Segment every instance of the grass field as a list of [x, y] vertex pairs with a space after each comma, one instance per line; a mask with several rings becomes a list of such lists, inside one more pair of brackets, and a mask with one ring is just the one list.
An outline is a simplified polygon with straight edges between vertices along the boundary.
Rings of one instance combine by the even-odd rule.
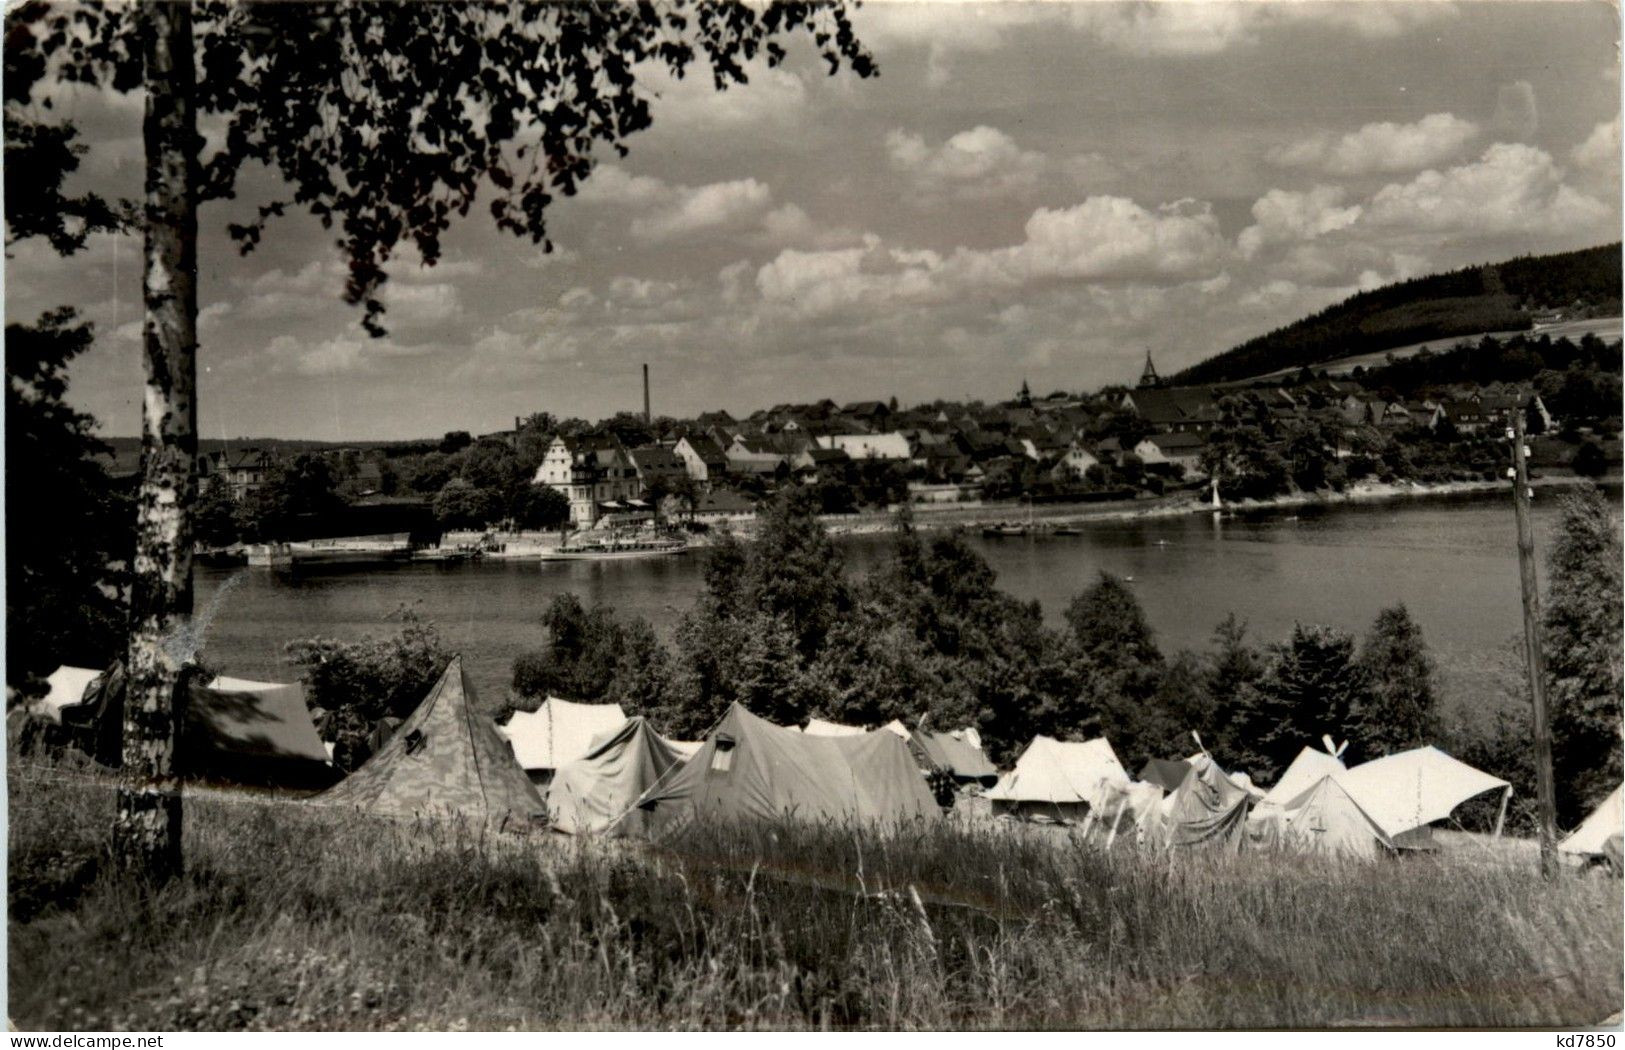
[[187, 875], [156, 893], [100, 863], [112, 801], [109, 786], [15, 765], [10, 772], [10, 1017], [20, 1029], [64, 1029], [1031, 1028], [1594, 1025], [1621, 1009], [1623, 944], [1620, 883], [1573, 873], [1544, 884], [1523, 851], [1496, 856], [1458, 843], [1439, 857], [1354, 867], [1264, 854], [1162, 856], [970, 823], [890, 836], [805, 827], [706, 828], [660, 847], [366, 820], [297, 804], [200, 797], [187, 803]]

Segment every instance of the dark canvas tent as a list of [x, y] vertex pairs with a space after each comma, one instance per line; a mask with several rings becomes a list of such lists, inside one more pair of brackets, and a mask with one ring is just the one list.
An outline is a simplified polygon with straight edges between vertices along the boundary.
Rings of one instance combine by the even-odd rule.
[[1192, 765], [1179, 787], [1167, 800], [1168, 807], [1164, 819], [1166, 842], [1171, 848], [1206, 844], [1219, 845], [1239, 850], [1245, 841], [1247, 816], [1254, 800], [1253, 795], [1232, 781], [1214, 761], [1204, 755]]
[[491, 720], [477, 713], [474, 693], [459, 658], [454, 658], [424, 700], [381, 749], [344, 780], [318, 798], [321, 803], [349, 806], [371, 813], [394, 816], [457, 816], [480, 821], [528, 820], [546, 814], [539, 795]]
[[1154, 758], [1148, 760], [1140, 772], [1137, 779], [1142, 782], [1154, 784], [1166, 793], [1175, 791], [1183, 781], [1190, 768], [1190, 764], [1182, 760], [1169, 760]]
[[[335, 776], [299, 685], [218, 677], [206, 683], [193, 671], [188, 672], [187, 703], [177, 761], [182, 776], [260, 785], [315, 787], [329, 785]], [[106, 766], [121, 766], [122, 731], [127, 680], [122, 664], [115, 664], [88, 686], [81, 702], [60, 708], [61, 723], [84, 750]]]
[[915, 731], [911, 736], [911, 742], [923, 764], [949, 774], [959, 783], [979, 782], [987, 788], [997, 783], [998, 772], [979, 747], [946, 733], [923, 731]]
[[646, 811], [632, 809], [639, 798], [671, 768], [685, 761], [685, 756], [662, 737], [641, 717], [632, 717], [614, 732], [600, 739], [587, 755], [557, 769], [546, 797], [550, 822], [557, 830], [572, 833], [600, 832], [625, 815], [633, 826], [648, 818]]
[[904, 741], [894, 733], [883, 730], [847, 737], [812, 736], [772, 724], [734, 703], [690, 761], [672, 768], [637, 801], [636, 813], [616, 823], [617, 833], [657, 837], [695, 820], [748, 821], [798, 820], [891, 825], [922, 819], [939, 819], [940, 812]]

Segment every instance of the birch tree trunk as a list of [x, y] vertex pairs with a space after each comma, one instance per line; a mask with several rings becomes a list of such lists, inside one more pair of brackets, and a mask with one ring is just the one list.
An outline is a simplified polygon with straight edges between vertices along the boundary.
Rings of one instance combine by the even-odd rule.
[[146, 36], [144, 346], [146, 380], [143, 409], [143, 456], [131, 598], [131, 626], [123, 733], [123, 769], [113, 835], [114, 854], [122, 864], [161, 880], [180, 872], [182, 799], [175, 763], [184, 710], [179, 688], [182, 666], [192, 657], [192, 534], [190, 517], [195, 495], [196, 423], [196, 140], [191, 9], [188, 0], [160, 0], [145, 5]]

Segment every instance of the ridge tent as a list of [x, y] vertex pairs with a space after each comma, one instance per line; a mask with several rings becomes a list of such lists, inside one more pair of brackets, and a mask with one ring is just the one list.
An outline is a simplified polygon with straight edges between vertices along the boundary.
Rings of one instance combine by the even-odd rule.
[[254, 780], [286, 783], [293, 779], [324, 786], [333, 780], [328, 751], [315, 727], [300, 684], [273, 683], [219, 676], [204, 685], [194, 684], [189, 694], [188, 729], [194, 736], [193, 769], [244, 780], [246, 771], [255, 771]]
[[693, 757], [703, 745], [703, 741], [680, 741], [662, 737], [665, 743], [679, 754], [681, 758], [685, 760]]
[[1335, 776], [1326, 775], [1284, 805], [1274, 828], [1277, 843], [1286, 849], [1337, 857], [1372, 859], [1382, 855], [1384, 850], [1396, 850], [1396, 844], [1350, 795]]
[[623, 711], [617, 704], [582, 704], [550, 696], [533, 712], [514, 712], [507, 724], [497, 728], [511, 745], [513, 756], [534, 781], [545, 783], [556, 769], [585, 755], [592, 750], [595, 738], [603, 734], [615, 732], [627, 719]]
[[656, 838], [694, 820], [765, 821], [781, 820], [855, 822], [892, 825], [919, 819], [940, 820], [940, 812], [905, 743], [891, 733], [878, 731], [857, 736], [821, 737], [774, 725], [734, 703], [691, 760], [672, 767], [637, 801], [636, 809], [614, 825], [617, 834]]
[[1183, 760], [1173, 760], [1150, 758], [1140, 772], [1137, 780], [1155, 785], [1167, 794], [1177, 790], [1190, 768], [1190, 763]]
[[1565, 838], [1557, 847], [1560, 852], [1587, 857], [1606, 856], [1610, 839], [1616, 840], [1614, 851], [1616, 862], [1620, 850], [1616, 841], [1625, 836], [1625, 808], [1622, 804], [1622, 788], [1616, 787], [1612, 793], [1585, 819], [1574, 832]]
[[1059, 820], [1082, 819], [1102, 798], [1107, 785], [1125, 785], [1131, 782], [1107, 739], [1101, 738], [1081, 743], [1060, 741], [1039, 734], [1020, 756], [1011, 772], [1005, 774], [985, 796], [993, 802], [993, 812], [1022, 816], [1044, 816]]
[[1234, 783], [1215, 761], [1204, 755], [1195, 761], [1178, 789], [1168, 797], [1163, 818], [1166, 844], [1172, 848], [1214, 843], [1239, 850], [1246, 839], [1246, 820], [1254, 798], [1247, 790]]
[[[1349, 794], [1383, 830], [1400, 845], [1414, 845], [1429, 834], [1419, 829], [1448, 817], [1457, 806], [1478, 795], [1497, 788], [1503, 791], [1502, 815], [1512, 788], [1508, 782], [1468, 766], [1431, 745], [1386, 756], [1357, 766], [1338, 777]], [[1400, 838], [1416, 831], [1408, 844]]]
[[912, 736], [911, 732], [899, 719], [894, 719], [877, 728], [892, 733], [907, 742]]
[[546, 797], [550, 821], [557, 830], [574, 834], [603, 831], [624, 815], [634, 824], [648, 815], [631, 807], [670, 767], [683, 763], [688, 758], [661, 736], [641, 716], [628, 719], [616, 732], [601, 738], [586, 756], [558, 768]]
[[803, 731], [804, 735], [820, 737], [855, 737], [864, 735], [867, 731], [862, 728], [811, 717]]
[[458, 816], [480, 821], [526, 820], [546, 814], [536, 790], [491, 721], [475, 711], [475, 693], [457, 656], [418, 706], [383, 747], [344, 780], [317, 798], [322, 804], [351, 806], [365, 812], [390, 816]]
[[1305, 746], [1288, 766], [1274, 786], [1263, 797], [1260, 806], [1285, 807], [1327, 776], [1341, 776], [1348, 771], [1342, 760], [1326, 752]]
[[949, 773], [957, 783], [979, 782], [985, 787], [991, 787], [997, 782], [998, 772], [980, 748], [947, 733], [916, 731], [910, 739], [921, 760], [929, 767]]
[[968, 726], [960, 729], [952, 730], [949, 735], [974, 747], [979, 750], [983, 750], [983, 743], [979, 732], [976, 728]]

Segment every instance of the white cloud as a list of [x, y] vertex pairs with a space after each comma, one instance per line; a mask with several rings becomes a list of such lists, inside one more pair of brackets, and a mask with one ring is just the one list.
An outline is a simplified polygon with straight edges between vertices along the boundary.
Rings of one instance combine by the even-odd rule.
[[1507, 139], [1518, 140], [1531, 138], [1538, 128], [1538, 110], [1535, 90], [1529, 82], [1520, 80], [1503, 86], [1498, 90], [1497, 105], [1492, 121], [1492, 126], [1500, 136]]
[[1251, 209], [1255, 222], [1238, 235], [1238, 248], [1245, 258], [1252, 259], [1267, 245], [1307, 241], [1353, 225], [1360, 217], [1362, 210], [1359, 205], [1344, 205], [1346, 193], [1341, 187], [1317, 186], [1306, 192], [1272, 190], [1255, 202]]
[[1394, 174], [1414, 172], [1457, 158], [1479, 132], [1477, 125], [1448, 113], [1435, 113], [1409, 124], [1386, 122], [1369, 123], [1357, 130], [1338, 137], [1322, 133], [1271, 151], [1270, 160], [1282, 166], [1309, 168], [1346, 176], [1375, 173]]
[[770, 68], [760, 63], [746, 64], [747, 84], [734, 84], [719, 93], [705, 69], [694, 69], [681, 80], [674, 79], [662, 63], [647, 63], [637, 68], [639, 91], [651, 97], [651, 115], [656, 129], [677, 127], [683, 130], [712, 130], [754, 125], [793, 124], [804, 111], [809, 91], [800, 76], [784, 68]]
[[1617, 115], [1610, 120], [1598, 124], [1583, 142], [1572, 151], [1571, 156], [1575, 164], [1585, 169], [1605, 172], [1618, 170], [1621, 162], [1621, 118]]
[[265, 351], [277, 371], [290, 371], [300, 376], [317, 377], [372, 372], [389, 361], [422, 354], [423, 350], [404, 347], [385, 339], [371, 339], [364, 336], [342, 336], [315, 342], [306, 342], [289, 335], [278, 335], [268, 344]]
[[1008, 135], [996, 128], [981, 125], [957, 133], [938, 146], [929, 146], [922, 136], [897, 128], [886, 136], [886, 149], [892, 168], [911, 177], [919, 188], [933, 194], [946, 192], [958, 196], [989, 196], [1033, 190], [1048, 164], [1043, 154], [1021, 149]]
[[1479, 160], [1442, 171], [1426, 170], [1409, 182], [1386, 185], [1372, 197], [1365, 216], [1370, 225], [1414, 232], [1430, 232], [1474, 236], [1515, 233], [1556, 235], [1581, 232], [1609, 221], [1609, 210], [1600, 202], [1564, 184], [1562, 172], [1545, 151], [1525, 145], [1500, 143], [1490, 146]]
[[633, 219], [631, 233], [642, 240], [660, 241], [759, 218], [771, 207], [771, 192], [768, 186], [752, 177], [696, 187], [674, 187], [663, 204], [648, 215]]
[[1268, 30], [1293, 25], [1317, 25], [1367, 39], [1391, 38], [1455, 13], [1449, 4], [1417, 0], [1399, 3], [1367, 2], [1229, 2], [1225, 0], [1137, 3], [1072, 3], [1055, 5], [1069, 10], [1073, 24], [1093, 34], [1100, 41], [1119, 50], [1136, 55], [1213, 55], [1233, 48], [1257, 45]]

